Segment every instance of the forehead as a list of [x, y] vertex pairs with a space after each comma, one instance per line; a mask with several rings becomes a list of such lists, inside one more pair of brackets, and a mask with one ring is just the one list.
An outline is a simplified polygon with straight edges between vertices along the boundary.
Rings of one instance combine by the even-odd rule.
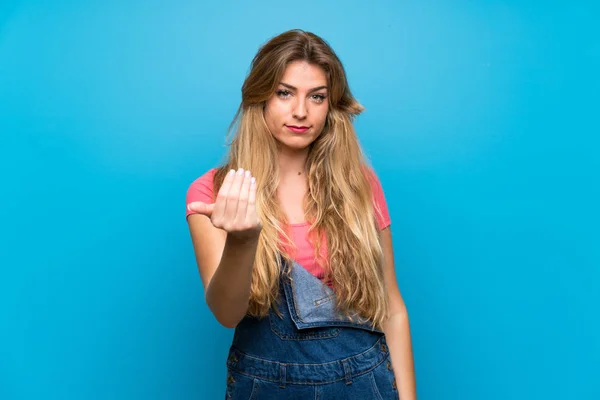
[[324, 70], [319, 66], [303, 61], [294, 61], [287, 66], [282, 78], [281, 81], [289, 85], [292, 85], [300, 90], [305, 89], [310, 89], [315, 87], [327, 85], [327, 77]]

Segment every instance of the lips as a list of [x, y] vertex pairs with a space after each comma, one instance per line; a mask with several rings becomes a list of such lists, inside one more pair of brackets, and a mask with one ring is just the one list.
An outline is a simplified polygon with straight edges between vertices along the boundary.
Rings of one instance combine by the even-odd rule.
[[286, 125], [286, 127], [290, 130], [295, 133], [301, 133], [305, 132], [310, 128], [305, 126], [300, 126]]

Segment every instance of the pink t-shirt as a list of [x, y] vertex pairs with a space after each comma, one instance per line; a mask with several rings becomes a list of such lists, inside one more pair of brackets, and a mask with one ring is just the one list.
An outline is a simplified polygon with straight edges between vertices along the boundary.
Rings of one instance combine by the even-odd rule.
[[[301, 265], [313, 275], [320, 279], [324, 279], [324, 269], [318, 262], [315, 256], [315, 250], [309, 240], [308, 234], [308, 230], [311, 225], [307, 222], [295, 224], [288, 224], [290, 237], [296, 248], [294, 256], [294, 260]], [[211, 169], [203, 175], [192, 182], [188, 189], [186, 197], [186, 205], [192, 202], [199, 201], [209, 204], [214, 203], [216, 195], [213, 189], [213, 179], [217, 169]], [[376, 217], [377, 225], [380, 230], [384, 229], [391, 224], [389, 213], [383, 190], [379, 180], [373, 171], [370, 169], [369, 179], [372, 188], [374, 204], [378, 207], [380, 212], [376, 212]], [[324, 237], [321, 243], [321, 258], [326, 260], [327, 252], [327, 245]], [[186, 217], [194, 213], [186, 209]]]

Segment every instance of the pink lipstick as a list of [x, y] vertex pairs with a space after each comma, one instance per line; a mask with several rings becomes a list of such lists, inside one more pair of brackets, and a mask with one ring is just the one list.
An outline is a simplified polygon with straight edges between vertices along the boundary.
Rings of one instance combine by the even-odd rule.
[[306, 132], [309, 128], [310, 127], [302, 126], [298, 126], [286, 125], [286, 127], [290, 130], [295, 133], [302, 133]]

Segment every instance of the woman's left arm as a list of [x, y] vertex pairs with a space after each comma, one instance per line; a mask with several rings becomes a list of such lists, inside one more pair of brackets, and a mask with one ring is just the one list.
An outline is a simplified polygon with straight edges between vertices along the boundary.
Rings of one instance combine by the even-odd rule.
[[400, 292], [396, 278], [391, 231], [390, 226], [380, 231], [380, 236], [384, 259], [384, 271], [388, 292], [390, 312], [390, 316], [383, 326], [384, 331], [390, 352], [394, 374], [398, 390], [399, 396], [401, 400], [416, 400], [416, 382], [408, 313]]

